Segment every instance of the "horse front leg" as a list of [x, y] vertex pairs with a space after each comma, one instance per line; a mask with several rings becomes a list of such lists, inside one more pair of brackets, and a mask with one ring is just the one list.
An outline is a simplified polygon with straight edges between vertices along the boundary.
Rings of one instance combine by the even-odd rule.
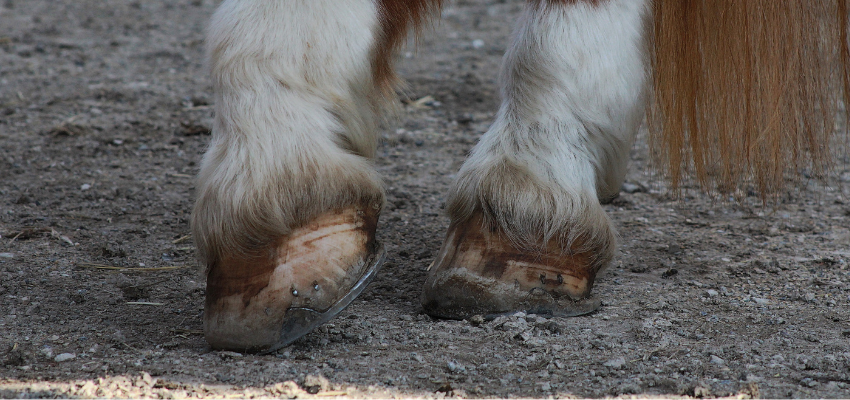
[[204, 318], [205, 339], [215, 348], [245, 351], [270, 351], [290, 343], [341, 310], [364, 288], [383, 258], [383, 250], [375, 240], [375, 231], [384, 196], [381, 182], [370, 162], [375, 153], [377, 137], [375, 122], [381, 96], [374, 69], [375, 44], [379, 34], [379, 13], [374, 0], [321, 0], [297, 1], [225, 0], [212, 19], [207, 42], [216, 111], [212, 142], [201, 164], [192, 227], [201, 260], [207, 269], [207, 291]]
[[447, 236], [427, 279], [422, 298], [424, 310], [435, 317], [466, 318], [475, 314], [492, 314], [523, 310], [554, 315], [578, 315], [598, 308], [599, 301], [587, 300], [598, 272], [607, 266], [614, 256], [616, 234], [600, 203], [617, 195], [625, 173], [628, 153], [643, 115], [647, 75], [645, 33], [648, 6], [646, 0], [587, 0], [565, 1], [528, 0], [503, 63], [500, 77], [502, 105], [491, 128], [485, 133], [460, 171], [446, 203], [452, 221]]

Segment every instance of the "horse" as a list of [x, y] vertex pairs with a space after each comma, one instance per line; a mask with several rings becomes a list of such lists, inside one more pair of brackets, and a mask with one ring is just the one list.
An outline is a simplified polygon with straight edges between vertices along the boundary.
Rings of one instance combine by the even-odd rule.
[[[644, 119], [652, 129], [652, 150], [675, 186], [691, 172], [706, 189], [728, 193], [748, 184], [767, 194], [778, 192], [788, 174], [807, 164], [821, 169], [827, 162], [834, 119], [850, 90], [845, 0], [711, 0], [525, 0], [499, 72], [501, 103], [495, 118], [460, 169], [445, 202], [451, 224], [422, 289], [422, 309], [433, 317], [459, 319], [521, 310], [552, 316], [585, 315], [601, 306], [590, 293], [597, 275], [614, 259], [617, 235], [601, 204], [617, 196], [626, 172], [628, 153]], [[381, 179], [373, 167], [382, 112], [392, 108], [399, 80], [392, 68], [397, 51], [440, 10], [442, 0], [224, 0], [210, 21], [206, 44], [210, 74], [215, 94], [213, 136], [200, 168], [192, 226], [200, 260], [208, 272], [203, 331], [212, 348], [265, 353], [286, 346], [339, 313], [366, 287], [387, 255], [375, 236], [384, 199]]]

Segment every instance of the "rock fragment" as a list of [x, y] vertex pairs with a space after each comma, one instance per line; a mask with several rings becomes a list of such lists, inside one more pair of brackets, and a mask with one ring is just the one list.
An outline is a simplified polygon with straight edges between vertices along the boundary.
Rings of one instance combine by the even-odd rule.
[[609, 367], [613, 369], [618, 369], [622, 368], [625, 364], [626, 362], [624, 358], [625, 357], [618, 357], [611, 359], [606, 362], [602, 365]]
[[76, 355], [72, 353], [61, 353], [54, 358], [54, 361], [59, 362], [63, 362], [72, 360], [76, 358]]

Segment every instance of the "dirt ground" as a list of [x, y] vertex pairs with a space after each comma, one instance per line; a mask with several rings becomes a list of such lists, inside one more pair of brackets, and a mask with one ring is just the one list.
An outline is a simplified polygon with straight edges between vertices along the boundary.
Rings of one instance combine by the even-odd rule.
[[403, 112], [383, 130], [377, 165], [387, 182], [388, 202], [378, 230], [390, 257], [374, 284], [339, 317], [276, 354], [261, 356], [212, 351], [201, 336], [204, 280], [196, 267], [188, 225], [199, 159], [209, 140], [211, 90], [203, 68], [202, 32], [216, 0], [0, 0], [0, 398], [9, 397], [359, 397], [588, 397], [627, 396], [850, 397], [850, 160], [845, 152], [827, 183], [805, 179], [773, 208], [763, 208], [755, 196], [738, 205], [689, 190], [676, 200], [649, 167], [643, 138], [632, 151], [632, 167], [623, 195], [606, 208], [621, 233], [621, 253], [594, 289], [605, 305], [593, 315], [569, 319], [547, 319], [519, 314], [488, 321], [440, 321], [422, 314], [418, 300], [426, 273], [448, 224], [442, 209], [446, 190], [468, 151], [486, 129], [498, 104], [494, 76], [521, 1], [469, 0], [451, 2], [436, 27], [402, 55], [400, 70], [409, 83]]

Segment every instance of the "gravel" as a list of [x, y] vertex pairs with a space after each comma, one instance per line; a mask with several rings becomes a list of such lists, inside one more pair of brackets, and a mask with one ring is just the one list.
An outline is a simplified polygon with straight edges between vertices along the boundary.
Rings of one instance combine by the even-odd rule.
[[[419, 305], [421, 286], [446, 231], [445, 192], [466, 155], [490, 123], [498, 106], [496, 76], [507, 39], [523, 1], [468, 0], [449, 3], [439, 24], [403, 55], [399, 70], [409, 83], [397, 118], [382, 128], [376, 168], [386, 181], [387, 204], [380, 221], [379, 236], [388, 250], [388, 261], [373, 284], [339, 317], [274, 355], [254, 355], [212, 351], [202, 338], [205, 280], [196, 267], [193, 241], [188, 237], [195, 173], [209, 139], [213, 98], [203, 65], [203, 30], [217, 0], [3, 0], [0, 7], [0, 241], [0, 397], [52, 398], [391, 397], [687, 397], [847, 398], [850, 394], [850, 159], [842, 152], [828, 178], [802, 180], [769, 205], [743, 191], [740, 204], [702, 194], [688, 181], [677, 198], [651, 169], [644, 131], [631, 152], [630, 184], [614, 202], [603, 206], [619, 232], [619, 253], [609, 269], [597, 277], [594, 291], [604, 302], [600, 310], [584, 317], [547, 319], [523, 313], [464, 321], [435, 320], [423, 314]], [[76, 358], [57, 361], [65, 353]]]

